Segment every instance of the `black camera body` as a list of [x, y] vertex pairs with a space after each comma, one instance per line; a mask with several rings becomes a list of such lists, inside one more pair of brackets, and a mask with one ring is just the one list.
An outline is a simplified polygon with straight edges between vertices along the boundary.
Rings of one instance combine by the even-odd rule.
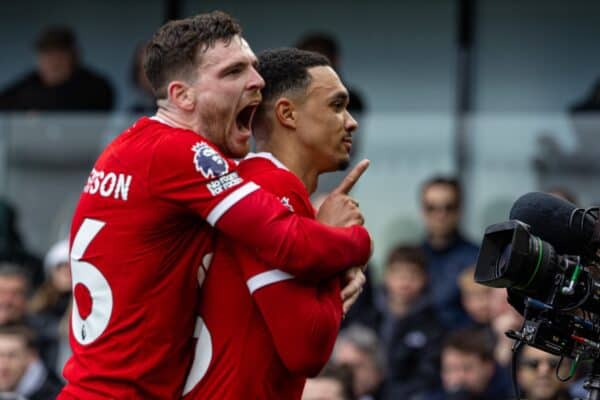
[[486, 230], [477, 262], [475, 274], [476, 282], [488, 286], [507, 289], [509, 302], [526, 319], [520, 331], [510, 331], [506, 334], [520, 343], [525, 343], [549, 353], [574, 360], [576, 366], [579, 361], [600, 359], [600, 281], [594, 277], [599, 259], [595, 257], [557, 254], [553, 245], [532, 234], [529, 225], [516, 219], [489, 226]]

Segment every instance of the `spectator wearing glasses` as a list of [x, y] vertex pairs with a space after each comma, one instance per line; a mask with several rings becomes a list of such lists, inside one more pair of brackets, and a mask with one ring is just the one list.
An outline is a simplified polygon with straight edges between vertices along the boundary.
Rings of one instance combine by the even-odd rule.
[[424, 183], [421, 190], [421, 205], [423, 222], [425, 227], [426, 235], [422, 245], [428, 261], [427, 270], [430, 277], [430, 287], [434, 306], [441, 320], [448, 328], [453, 329], [468, 323], [468, 318], [461, 305], [460, 296], [457, 280], [463, 270], [475, 263], [478, 251], [478, 247], [466, 239], [459, 230], [459, 224], [461, 215], [462, 197], [461, 188], [457, 179], [439, 176], [435, 176]]
[[[569, 382], [562, 382], [556, 377], [557, 368], [560, 362], [560, 358], [529, 346], [525, 346], [519, 358], [519, 368], [517, 376], [518, 382], [523, 391], [522, 395], [529, 400], [567, 400], [572, 398], [568, 393]], [[564, 360], [559, 369], [559, 373], [562, 378], [566, 378], [569, 373], [569, 362]]]

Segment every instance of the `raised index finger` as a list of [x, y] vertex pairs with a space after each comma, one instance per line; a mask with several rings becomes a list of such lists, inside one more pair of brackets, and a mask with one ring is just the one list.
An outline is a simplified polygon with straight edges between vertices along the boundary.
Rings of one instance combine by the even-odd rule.
[[348, 194], [364, 172], [365, 172], [371, 162], [367, 159], [363, 159], [351, 170], [341, 182], [332, 192], [333, 193]]

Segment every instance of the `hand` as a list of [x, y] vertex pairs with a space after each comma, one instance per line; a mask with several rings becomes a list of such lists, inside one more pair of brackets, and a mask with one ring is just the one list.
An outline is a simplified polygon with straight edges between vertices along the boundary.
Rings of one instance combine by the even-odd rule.
[[345, 316], [351, 307], [357, 300], [366, 281], [366, 277], [361, 266], [357, 266], [346, 270], [342, 281], [344, 286], [341, 292], [341, 296], [343, 304], [343, 315]]
[[319, 209], [317, 215], [317, 219], [321, 222], [328, 225], [333, 226], [345, 227], [353, 225], [364, 225], [364, 219], [360, 211], [358, 202], [353, 199], [348, 195], [350, 191], [369, 166], [370, 161], [366, 159], [358, 163], [354, 168], [342, 181], [327, 197]]

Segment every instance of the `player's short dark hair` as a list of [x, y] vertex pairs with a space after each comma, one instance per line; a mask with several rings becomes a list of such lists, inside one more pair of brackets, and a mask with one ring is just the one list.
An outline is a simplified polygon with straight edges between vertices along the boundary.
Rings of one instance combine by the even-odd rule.
[[333, 36], [322, 32], [311, 32], [301, 37], [296, 44], [296, 47], [303, 50], [316, 52], [325, 56], [333, 63], [339, 54], [339, 47], [337, 42]]
[[450, 176], [437, 175], [428, 179], [422, 184], [421, 189], [421, 199], [423, 199], [426, 191], [431, 187], [437, 185], [444, 185], [448, 186], [454, 190], [456, 198], [457, 204], [460, 207], [462, 203], [462, 188], [460, 182], [457, 178]]
[[308, 69], [319, 66], [330, 66], [329, 62], [324, 56], [317, 53], [291, 48], [280, 48], [261, 52], [258, 56], [258, 71], [265, 81], [265, 86], [262, 91], [263, 98], [263, 102], [267, 102], [287, 92], [306, 89], [309, 86], [311, 79]]
[[214, 46], [217, 41], [223, 41], [228, 45], [234, 36], [241, 34], [242, 30], [238, 22], [231, 16], [221, 11], [214, 11], [210, 13], [201, 14], [185, 19], [169, 21], [156, 32], [146, 48], [144, 59], [144, 69], [157, 98], [166, 98], [168, 85], [170, 81], [178, 77], [190, 77], [194, 70], [201, 62], [201, 55]]
[[35, 43], [35, 49], [41, 52], [51, 50], [64, 50], [74, 52], [76, 49], [76, 38], [74, 33], [69, 27], [63, 26], [50, 26], [43, 30], [39, 35]]
[[426, 257], [424, 252], [419, 246], [403, 244], [397, 244], [389, 253], [386, 262], [386, 268], [389, 268], [390, 265], [398, 263], [409, 263], [415, 265], [422, 273], [426, 273]]
[[495, 340], [492, 334], [483, 328], [477, 327], [467, 327], [451, 332], [445, 339], [443, 343], [442, 349], [452, 349], [461, 353], [475, 355], [483, 361], [494, 361], [494, 354]]
[[306, 90], [311, 82], [311, 77], [308, 71], [311, 68], [321, 66], [331, 66], [327, 58], [320, 54], [293, 48], [280, 48], [261, 52], [258, 56], [258, 71], [265, 81], [265, 86], [262, 90], [262, 95], [263, 101], [259, 106], [255, 114], [254, 119], [255, 126], [261, 127], [264, 122], [266, 115], [267, 108], [272, 106], [271, 102], [281, 96], [293, 92]]

